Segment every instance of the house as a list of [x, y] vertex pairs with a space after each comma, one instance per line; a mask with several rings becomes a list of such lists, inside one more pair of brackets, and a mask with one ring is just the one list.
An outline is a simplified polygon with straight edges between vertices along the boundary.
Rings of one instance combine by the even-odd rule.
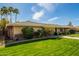
[[16, 39], [17, 37], [21, 37], [22, 31], [21, 33], [22, 28], [26, 26], [30, 26], [33, 27], [33, 28], [35, 31], [41, 28], [42, 27], [46, 28], [44, 29], [50, 32], [50, 34], [53, 34], [55, 32], [60, 33], [61, 32], [65, 32], [69, 30], [70, 29], [75, 29], [75, 27], [69, 26], [64, 26], [52, 24], [39, 23], [28, 21], [24, 22], [20, 22], [9, 24], [7, 24], [7, 33], [8, 37], [10, 37], [12, 39]]

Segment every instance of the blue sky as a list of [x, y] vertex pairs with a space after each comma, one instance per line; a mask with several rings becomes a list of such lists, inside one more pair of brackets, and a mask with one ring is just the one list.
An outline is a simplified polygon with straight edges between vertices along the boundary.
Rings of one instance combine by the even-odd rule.
[[[11, 6], [15, 8], [18, 8], [19, 9], [19, 13], [20, 13], [18, 16], [18, 21], [28, 21], [26, 20], [37, 22], [47, 23], [56, 24], [63, 25], [67, 25], [69, 21], [71, 21], [73, 25], [79, 26], [79, 4], [75, 3], [57, 3], [59, 4], [55, 3], [48, 3], [50, 4], [46, 3], [41, 4], [43, 3], [15, 3], [17, 4], [13, 3], [9, 4], [11, 3], [0, 3], [0, 8], [4, 6], [8, 6], [7, 7]], [[14, 19], [13, 20], [14, 22]]]

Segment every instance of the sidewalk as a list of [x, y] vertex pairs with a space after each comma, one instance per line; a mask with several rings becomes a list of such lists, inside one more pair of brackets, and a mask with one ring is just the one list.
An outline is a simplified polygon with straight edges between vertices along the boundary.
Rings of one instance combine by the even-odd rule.
[[67, 36], [62, 36], [62, 38], [64, 38], [75, 39], [79, 40], [79, 37], [75, 37]]

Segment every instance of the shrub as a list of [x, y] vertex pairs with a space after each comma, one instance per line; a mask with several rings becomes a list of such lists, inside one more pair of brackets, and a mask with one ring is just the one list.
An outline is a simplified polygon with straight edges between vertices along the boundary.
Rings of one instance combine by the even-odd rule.
[[70, 30], [69, 31], [70, 34], [75, 34], [76, 32], [77, 31], [72, 29]]
[[54, 35], [58, 35], [58, 33], [56, 32], [54, 32]]
[[34, 32], [34, 36], [37, 37], [42, 37], [46, 35], [46, 32], [44, 28], [42, 26], [42, 28], [37, 30], [37, 31]]
[[43, 29], [39, 30], [38, 29], [39, 37], [45, 36], [44, 35]]
[[40, 36], [39, 35], [38, 29], [36, 32], [35, 30], [33, 34], [35, 38]]
[[47, 31], [46, 33], [45, 28], [42, 27], [40, 31], [39, 29], [38, 32], [41, 34], [38, 36], [43, 37], [41, 36], [46, 36], [47, 35]]
[[33, 38], [33, 33], [34, 31], [32, 27], [25, 27], [22, 29], [23, 37], [29, 39]]

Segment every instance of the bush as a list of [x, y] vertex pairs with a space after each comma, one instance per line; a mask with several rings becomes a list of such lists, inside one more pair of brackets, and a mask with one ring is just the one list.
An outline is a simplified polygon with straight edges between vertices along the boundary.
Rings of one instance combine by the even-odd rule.
[[34, 31], [32, 27], [25, 27], [22, 29], [23, 37], [29, 39], [33, 38], [33, 33]]
[[41, 30], [38, 30], [39, 34], [40, 32], [40, 37], [45, 36], [46, 36], [47, 32], [46, 34], [45, 28], [42, 27]]
[[34, 36], [37, 37], [42, 37], [46, 35], [45, 29], [43, 28], [39, 29], [38, 30], [34, 32]]
[[76, 32], [77, 31], [72, 29], [70, 30], [69, 31], [70, 34], [75, 34]]
[[40, 37], [44, 36], [44, 32], [42, 28], [41, 30], [38, 30], [39, 36]]
[[38, 29], [37, 31], [34, 31], [33, 35], [34, 33], [34, 38], [39, 37], [39, 34]]
[[54, 35], [58, 35], [58, 33], [56, 32], [54, 32]]

